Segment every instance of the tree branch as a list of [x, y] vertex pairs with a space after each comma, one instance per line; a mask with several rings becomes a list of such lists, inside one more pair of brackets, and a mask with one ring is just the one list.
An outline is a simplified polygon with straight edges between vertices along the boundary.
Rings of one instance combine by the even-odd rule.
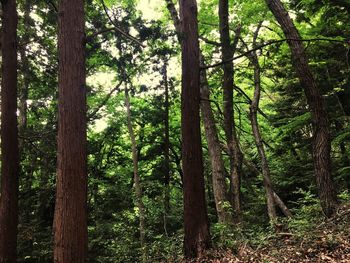
[[258, 46], [239, 55], [229, 59], [210, 65], [202, 67], [201, 66], [201, 70], [212, 68], [214, 68], [225, 64], [246, 56], [250, 54], [250, 53], [268, 46], [271, 45], [288, 41], [300, 41], [305, 42], [322, 41], [326, 41], [340, 43], [344, 44], [347, 42], [344, 40], [340, 40], [324, 38], [316, 38], [312, 39], [301, 39], [303, 40], [297, 39], [289, 39], [273, 40], [269, 41], [266, 43]]
[[113, 20], [110, 15], [109, 15], [107, 6], [105, 4], [104, 0], [101, 0], [102, 5], [106, 15], [107, 15], [108, 19], [112, 25], [113, 25], [115, 30], [128, 39], [136, 43], [142, 47], [145, 47], [139, 40], [129, 34], [125, 32], [121, 29], [118, 26]]
[[91, 112], [88, 116], [88, 120], [90, 120], [94, 118], [97, 113], [108, 101], [114, 92], [118, 90], [122, 84], [123, 82], [123, 80], [122, 80], [111, 90], [110, 91], [99, 105], [99, 106], [95, 107], [97, 108]]

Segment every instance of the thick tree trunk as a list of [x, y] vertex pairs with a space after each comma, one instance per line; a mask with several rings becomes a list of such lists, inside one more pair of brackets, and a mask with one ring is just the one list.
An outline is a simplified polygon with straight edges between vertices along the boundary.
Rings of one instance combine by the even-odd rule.
[[325, 103], [321, 93], [317, 86], [309, 65], [307, 56], [305, 52], [305, 48], [298, 31], [285, 8], [280, 0], [266, 0], [269, 7], [279, 24], [280, 24], [285, 36], [288, 40], [288, 44], [291, 50], [293, 63], [301, 84], [304, 89], [308, 105], [309, 105], [312, 117], [313, 133], [313, 150], [314, 170], [319, 196], [324, 214], [329, 217], [335, 212], [337, 205], [337, 198], [335, 189], [331, 174], [331, 164], [330, 153], [331, 147], [329, 129], [329, 121], [325, 107]]
[[170, 157], [169, 153], [170, 149], [170, 145], [169, 122], [169, 87], [168, 82], [167, 65], [167, 61], [164, 61], [163, 70], [163, 83], [165, 90], [165, 100], [164, 107], [165, 105], [164, 118], [164, 210], [163, 221], [165, 234], [168, 235], [167, 224], [168, 219], [170, 211]]
[[58, 146], [56, 198], [54, 225], [54, 262], [59, 263], [82, 263], [87, 261], [87, 249], [88, 245], [87, 230], [87, 167], [86, 163], [87, 159], [86, 144], [86, 117], [85, 58], [84, 35], [84, 0], [61, 0], [59, 3], [59, 33], [58, 37], [59, 55], [59, 99]]
[[200, 72], [199, 49], [198, 34], [197, 11], [197, 4], [195, 0], [180, 0], [180, 5], [181, 31], [183, 35], [182, 48], [182, 83], [181, 106], [182, 152], [182, 161], [184, 177], [184, 221], [185, 235], [184, 244], [185, 256], [189, 258], [201, 255], [204, 251], [210, 247], [210, 243], [209, 224], [205, 199], [205, 192], [202, 153], [199, 106], [200, 108]]
[[[231, 63], [225, 63], [223, 66], [223, 71], [224, 73], [222, 86], [223, 88], [224, 112], [224, 128], [231, 165], [231, 177], [230, 179], [231, 185], [232, 201], [235, 213], [235, 220], [240, 223], [242, 219], [241, 216], [242, 213], [241, 208], [241, 183], [242, 169], [243, 155], [240, 148], [235, 126], [233, 106], [234, 72], [233, 62]], [[229, 7], [228, 0], [220, 0], [219, 3], [220, 36], [222, 57], [223, 62], [234, 56], [234, 51], [231, 46], [231, 40], [229, 30]]]
[[133, 169], [134, 186], [137, 206], [139, 211], [139, 222], [140, 242], [142, 254], [142, 261], [146, 263], [145, 244], [145, 210], [144, 205], [142, 199], [142, 191], [139, 172], [138, 163], [138, 152], [136, 140], [134, 131], [132, 123], [131, 109], [130, 104], [130, 99], [128, 89], [125, 85], [125, 103], [127, 114], [127, 125], [131, 142], [132, 151]]
[[[225, 178], [226, 172], [223, 159], [222, 159], [220, 143], [217, 132], [214, 115], [210, 103], [210, 96], [209, 85], [207, 80], [206, 71], [202, 70], [200, 74], [200, 78], [201, 82], [200, 86], [201, 88], [201, 102], [200, 106], [208, 147], [209, 155], [211, 163], [212, 171], [212, 179], [214, 195], [215, 204], [219, 222], [227, 224], [232, 224], [233, 218], [227, 206], [229, 202], [229, 199], [227, 195]], [[205, 66], [204, 65], [203, 59], [201, 59], [201, 65]]]
[[17, 24], [18, 20], [16, 10], [16, 0], [7, 0], [2, 3], [3, 18], [2, 19], [2, 75], [1, 94], [1, 185], [0, 208], [0, 263], [16, 263], [16, 257], [17, 233], [18, 217], [18, 192], [19, 170], [19, 157], [18, 136], [17, 117], [16, 115], [17, 107]]

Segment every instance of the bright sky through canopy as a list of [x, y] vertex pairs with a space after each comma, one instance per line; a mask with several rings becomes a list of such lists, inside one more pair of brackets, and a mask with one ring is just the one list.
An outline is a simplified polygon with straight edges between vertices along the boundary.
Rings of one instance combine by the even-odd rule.
[[143, 18], [149, 20], [155, 20], [160, 18], [161, 17], [161, 13], [160, 10], [156, 10], [158, 9], [163, 5], [162, 0], [139, 0], [138, 7], [138, 8], [143, 14]]

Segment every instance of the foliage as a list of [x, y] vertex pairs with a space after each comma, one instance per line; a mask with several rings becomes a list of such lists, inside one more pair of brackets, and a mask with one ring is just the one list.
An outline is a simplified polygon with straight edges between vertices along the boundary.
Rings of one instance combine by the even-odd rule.
[[[147, 6], [148, 1], [120, 1], [105, 0], [112, 23], [106, 15], [101, 1], [88, 0], [86, 6], [86, 51], [88, 118], [88, 168], [89, 262], [140, 262], [139, 223], [133, 188], [131, 144], [127, 129], [124, 96], [125, 84], [130, 86], [132, 119], [138, 145], [139, 165], [146, 215], [146, 248], [148, 262], [176, 261], [182, 253], [182, 185], [180, 121], [181, 117], [180, 94], [179, 46], [164, 1], [159, 1], [159, 19], [145, 20], [139, 7], [139, 2]], [[27, 87], [28, 91], [27, 127], [20, 131], [21, 149], [20, 218], [18, 244], [19, 262], [52, 262], [52, 225], [55, 195], [57, 114], [57, 15], [52, 1], [32, 1], [30, 23], [25, 27], [23, 17], [26, 0], [20, 0], [19, 5], [19, 46], [26, 50], [27, 66], [21, 56], [19, 66], [20, 95]], [[293, 219], [280, 219], [279, 223], [284, 230], [291, 232], [299, 237], [305, 235], [323, 220], [314, 183], [311, 151], [312, 123], [303, 91], [292, 66], [289, 48], [285, 41], [261, 48], [257, 52], [261, 66], [262, 90], [260, 104], [259, 123], [275, 190], [293, 213]], [[344, 1], [289, 0], [285, 1], [303, 38], [325, 38], [339, 41], [314, 41], [305, 43], [314, 75], [327, 103], [331, 127], [333, 174], [342, 202], [349, 202], [350, 163], [349, 158], [350, 75], [348, 38], [350, 31], [350, 14]], [[250, 101], [254, 93], [253, 66], [245, 56], [235, 61], [234, 117], [241, 148], [246, 159], [243, 167], [242, 192], [243, 224], [231, 226], [218, 223], [212, 187], [210, 162], [204, 132], [202, 137], [206, 180], [206, 193], [213, 245], [219, 248], [228, 248], [237, 253], [243, 245], [259, 248], [266, 246], [278, 236], [268, 222], [261, 164], [252, 133], [249, 112]], [[258, 40], [259, 44], [284, 37], [264, 1], [230, 0], [230, 24], [232, 40], [237, 28], [241, 27], [241, 35], [235, 55], [241, 55], [251, 48], [253, 34], [259, 22], [263, 21]], [[206, 64], [210, 65], [220, 61], [219, 35], [217, 7], [218, 1], [199, 1], [199, 21], [200, 41]], [[211, 104], [214, 114], [226, 170], [230, 171], [230, 162], [225, 148], [222, 111], [223, 103], [221, 84], [223, 75], [221, 67], [207, 69]], [[165, 216], [164, 199], [166, 188], [164, 183], [166, 162], [164, 155], [165, 83], [164, 65], [167, 66], [169, 94], [170, 169], [170, 209]], [[115, 26], [126, 34], [109, 29]], [[30, 43], [22, 43], [28, 36]], [[26, 88], [25, 79], [30, 81]]]

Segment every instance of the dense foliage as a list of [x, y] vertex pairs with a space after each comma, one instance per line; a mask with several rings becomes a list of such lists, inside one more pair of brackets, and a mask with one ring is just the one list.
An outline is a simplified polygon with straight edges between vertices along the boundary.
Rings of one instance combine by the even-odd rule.
[[[86, 36], [88, 115], [88, 199], [89, 262], [137, 262], [145, 254], [148, 263], [179, 258], [182, 253], [183, 230], [180, 112], [180, 73], [179, 68], [180, 48], [165, 1], [152, 1], [110, 0], [102, 1], [86, 0]], [[243, 219], [241, 224], [226, 225], [218, 222], [212, 188], [210, 159], [203, 129], [203, 146], [207, 201], [213, 245], [235, 249], [240, 242], [249, 242], [252, 246], [263, 244], [265, 235], [275, 232], [269, 223], [259, 155], [252, 134], [249, 111], [254, 89], [254, 68], [249, 56], [256, 28], [261, 27], [255, 44], [260, 47], [256, 53], [260, 62], [262, 91], [258, 118], [269, 165], [274, 189], [292, 212], [293, 217], [287, 220], [279, 210], [277, 227], [303, 233], [323, 218], [314, 182], [311, 149], [312, 126], [308, 106], [291, 61], [290, 51], [280, 28], [263, 0], [253, 1], [230, 0], [230, 23], [232, 42], [239, 29], [240, 33], [234, 63], [235, 72], [234, 111], [235, 123], [241, 149], [244, 155], [242, 185], [242, 203]], [[19, 101], [21, 169], [20, 186], [19, 262], [52, 262], [52, 227], [55, 195], [57, 114], [57, 1], [22, 0], [18, 2], [19, 26]], [[350, 173], [350, 66], [349, 51], [350, 19], [349, 4], [345, 1], [292, 0], [284, 1], [305, 43], [312, 71], [325, 99], [330, 120], [332, 172], [338, 194], [343, 202], [349, 201]], [[220, 62], [218, 0], [199, 1], [199, 25], [200, 43], [206, 66]], [[142, 200], [145, 207], [145, 248], [141, 249], [139, 238], [139, 211], [134, 190], [132, 152], [125, 105], [125, 87], [131, 94], [131, 116], [137, 144], [139, 171], [142, 189]], [[223, 76], [222, 67], [214, 67], [207, 70], [211, 95], [210, 100], [222, 149], [226, 169], [230, 170], [230, 162], [225, 144], [221, 81]], [[165, 157], [165, 121], [168, 117], [169, 123], [170, 145], [170, 164]], [[154, 20], [145, 19], [144, 8], [148, 5], [154, 6]], [[166, 172], [170, 177], [169, 187], [166, 181]], [[170, 202], [167, 209], [166, 198], [168, 193]], [[166, 97], [166, 87], [169, 91], [169, 98]]]

